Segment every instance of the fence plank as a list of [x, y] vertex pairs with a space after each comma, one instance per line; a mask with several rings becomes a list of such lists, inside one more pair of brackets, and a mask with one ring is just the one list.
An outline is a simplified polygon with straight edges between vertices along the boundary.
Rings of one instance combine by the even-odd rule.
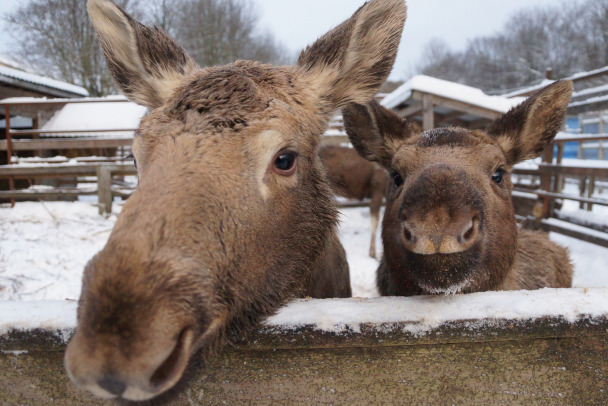
[[99, 215], [107, 214], [111, 213], [112, 209], [112, 202], [113, 198], [112, 191], [112, 172], [108, 166], [102, 165], [104, 166], [98, 166], [97, 171], [98, 198], [99, 208]]
[[[193, 367], [190, 379], [179, 387], [170, 404], [218, 405], [223, 404], [343, 404], [355, 405], [388, 404], [467, 404], [474, 400], [476, 404], [524, 404], [540, 402], [544, 404], [606, 404], [605, 378], [608, 374], [608, 320], [601, 316], [572, 323], [563, 319], [544, 318], [530, 321], [506, 320], [479, 325], [465, 322], [454, 323], [422, 336], [407, 333], [407, 324], [362, 326], [361, 331], [338, 334], [326, 333], [305, 327], [296, 331], [260, 330], [251, 337], [249, 343], [225, 348], [221, 354]], [[75, 388], [69, 381], [63, 369], [64, 343], [44, 332], [11, 332], [0, 340], [0, 391], [6, 404], [33, 404], [92, 405], [105, 403], [86, 392]], [[15, 356], [9, 351], [26, 351]]]
[[[18, 151], [53, 150], [84, 149], [100, 149], [126, 147], [132, 146], [133, 141], [131, 138], [83, 138], [79, 139], [47, 139], [25, 140], [12, 140], [12, 151]], [[7, 141], [3, 140], [0, 143], [0, 151], [6, 151], [8, 146]]]

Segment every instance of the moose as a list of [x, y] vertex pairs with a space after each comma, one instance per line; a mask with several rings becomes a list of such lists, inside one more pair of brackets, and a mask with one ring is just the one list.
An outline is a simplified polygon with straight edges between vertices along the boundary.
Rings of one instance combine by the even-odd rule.
[[390, 173], [382, 231], [384, 256], [377, 270], [377, 286], [382, 296], [409, 296], [425, 294], [450, 294], [494, 290], [528, 290], [546, 287], [572, 287], [572, 267], [567, 249], [549, 241], [547, 234], [523, 229], [518, 231], [511, 196], [512, 186], [509, 173], [515, 163], [538, 156], [554, 137], [562, 125], [572, 92], [572, 82], [559, 81], [544, 88], [493, 122], [486, 131], [472, 131], [461, 128], [438, 128], [414, 135], [408, 122], [374, 101], [365, 104], [351, 103], [343, 110], [346, 131], [353, 145], [362, 156], [383, 166]]
[[88, 0], [88, 10], [115, 82], [129, 99], [152, 109], [143, 120], [132, 144], [140, 183], [124, 206], [105, 247], [86, 264], [77, 315], [77, 328], [66, 349], [65, 364], [70, 379], [99, 397], [142, 401], [158, 397], [176, 386], [195, 352], [204, 359], [220, 349], [228, 337], [243, 337], [288, 300], [295, 297], [348, 297], [351, 293], [345, 253], [336, 236], [337, 211], [318, 152], [319, 141], [333, 112], [351, 102], [366, 103], [385, 81], [394, 63], [406, 16], [404, 0], [371, 0], [358, 9], [351, 17], [302, 51], [295, 66], [275, 66], [240, 60], [225, 66], [199, 67], [177, 43], [160, 29], [143, 26], [109, 0]]
[[335, 194], [343, 197], [362, 200], [366, 198], [372, 198], [369, 205], [372, 225], [369, 257], [376, 258], [376, 233], [379, 220], [379, 214], [388, 180], [388, 175], [385, 169], [374, 163], [361, 158], [355, 150], [347, 147], [328, 145], [320, 147], [319, 154], [326, 167], [328, 180], [332, 189]]

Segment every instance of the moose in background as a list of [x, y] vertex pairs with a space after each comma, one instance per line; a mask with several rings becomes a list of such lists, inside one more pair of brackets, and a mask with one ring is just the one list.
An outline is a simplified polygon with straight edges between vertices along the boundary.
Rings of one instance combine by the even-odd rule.
[[371, 220], [371, 237], [369, 257], [376, 258], [376, 233], [379, 220], [379, 215], [388, 179], [388, 174], [384, 168], [360, 157], [354, 149], [348, 147], [328, 145], [321, 147], [319, 154], [327, 170], [327, 176], [332, 189], [335, 194], [346, 198], [362, 200], [367, 198], [371, 199], [369, 204]]

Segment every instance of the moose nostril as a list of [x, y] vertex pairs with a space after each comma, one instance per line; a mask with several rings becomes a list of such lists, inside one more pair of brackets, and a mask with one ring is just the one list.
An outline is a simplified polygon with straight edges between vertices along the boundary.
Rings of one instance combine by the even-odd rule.
[[164, 361], [156, 370], [150, 379], [150, 382], [153, 386], [161, 388], [166, 386], [180, 377], [187, 360], [188, 355], [193, 336], [192, 330], [189, 328], [184, 328], [180, 333], [176, 344], [172, 351]]
[[97, 382], [100, 387], [117, 396], [121, 396], [124, 392], [126, 388], [126, 384], [122, 381], [114, 377], [110, 376], [105, 376]]
[[470, 242], [471, 240], [475, 238], [477, 229], [478, 227], [478, 221], [477, 217], [474, 217], [465, 227], [465, 231], [459, 238], [459, 242], [462, 243]]
[[407, 242], [411, 243], [415, 243], [416, 238], [415, 237], [412, 233], [408, 227], [406, 223], [404, 223], [403, 226], [403, 230], [404, 236]]

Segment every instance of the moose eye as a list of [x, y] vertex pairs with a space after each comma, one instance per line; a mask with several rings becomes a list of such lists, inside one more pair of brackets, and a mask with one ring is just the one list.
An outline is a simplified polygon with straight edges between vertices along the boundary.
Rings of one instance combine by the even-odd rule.
[[295, 153], [290, 152], [282, 153], [276, 157], [273, 164], [275, 168], [277, 173], [283, 176], [288, 176], [294, 173], [296, 164], [297, 156]]
[[133, 163], [136, 170], [137, 168], [137, 162], [134, 155], [132, 153], [130, 154], [125, 158], [126, 160], [131, 159], [133, 159]]
[[503, 177], [505, 173], [505, 170], [501, 169], [499, 169], [495, 171], [492, 176], [492, 180], [497, 184], [498, 184], [502, 183]]
[[395, 188], [396, 188], [400, 187], [403, 183], [404, 182], [403, 179], [399, 173], [395, 172], [394, 171], [391, 175], [391, 177], [394, 183]]

